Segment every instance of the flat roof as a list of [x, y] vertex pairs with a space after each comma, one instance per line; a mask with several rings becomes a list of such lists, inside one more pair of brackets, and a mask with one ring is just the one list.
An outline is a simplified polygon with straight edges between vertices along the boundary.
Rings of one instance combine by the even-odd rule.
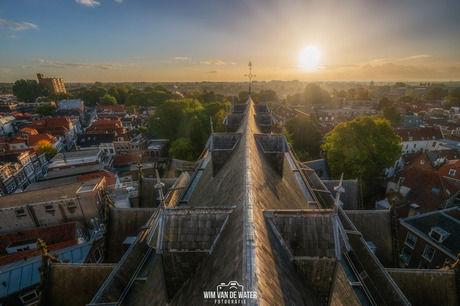
[[71, 198], [76, 197], [76, 193], [82, 186], [94, 184], [98, 184], [105, 178], [102, 177], [71, 184], [64, 185], [52, 187], [15, 194], [5, 196], [0, 198], [0, 209], [5, 208], [17, 207], [29, 204], [39, 203], [43, 202], [59, 200], [65, 198]]

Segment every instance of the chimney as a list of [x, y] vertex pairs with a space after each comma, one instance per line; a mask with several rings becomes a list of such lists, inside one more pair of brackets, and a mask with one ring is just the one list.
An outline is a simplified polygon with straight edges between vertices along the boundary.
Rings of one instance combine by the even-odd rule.
[[411, 217], [419, 214], [419, 212], [420, 206], [414, 203], [412, 204], [410, 204], [410, 208], [409, 210], [408, 217]]

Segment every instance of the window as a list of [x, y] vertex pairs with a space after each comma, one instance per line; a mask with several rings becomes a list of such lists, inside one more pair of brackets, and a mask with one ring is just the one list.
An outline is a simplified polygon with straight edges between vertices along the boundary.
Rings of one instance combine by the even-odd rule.
[[409, 141], [413, 141], [413, 137], [411, 136], [407, 139], [409, 139]]
[[405, 267], [408, 267], [410, 263], [411, 257], [411, 253], [409, 252], [404, 249], [403, 250], [400, 257], [403, 262], [405, 263]]
[[417, 237], [411, 233], [409, 231], [406, 236], [405, 243], [408, 246], [412, 249], [414, 248], [417, 240]]
[[419, 264], [418, 268], [421, 269], [429, 269], [429, 265], [425, 262], [424, 261], [420, 261]]
[[427, 260], [428, 260], [430, 263], [433, 258], [435, 251], [436, 250], [432, 247], [428, 245], [426, 245], [422, 256]]
[[449, 169], [448, 175], [451, 176], [455, 176], [456, 174], [456, 170], [454, 169]]
[[38, 296], [36, 292], [36, 290], [33, 290], [20, 295], [20, 298], [23, 304], [26, 305], [32, 305], [38, 302]]
[[443, 241], [451, 234], [439, 227], [432, 227], [428, 235], [434, 240], [437, 242], [441, 243], [445, 242]]
[[15, 211], [17, 217], [24, 216], [27, 214], [25, 213], [24, 209], [18, 209], [16, 210]]
[[432, 145], [432, 147], [435, 147], [436, 146], [436, 142], [433, 142]]
[[54, 205], [48, 204], [46, 204], [45, 207], [46, 212], [50, 212], [55, 210], [53, 206]]
[[416, 148], [416, 144], [414, 144], [414, 148]]

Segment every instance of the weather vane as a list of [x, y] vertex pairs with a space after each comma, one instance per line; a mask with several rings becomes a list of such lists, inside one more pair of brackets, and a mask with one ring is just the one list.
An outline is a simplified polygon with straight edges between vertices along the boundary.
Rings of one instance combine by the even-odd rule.
[[249, 74], [244, 75], [249, 78], [249, 95], [251, 94], [251, 90], [252, 80], [253, 77], [256, 77], [256, 75], [253, 75], [252, 72], [252, 65], [251, 60], [248, 65], [249, 69]]

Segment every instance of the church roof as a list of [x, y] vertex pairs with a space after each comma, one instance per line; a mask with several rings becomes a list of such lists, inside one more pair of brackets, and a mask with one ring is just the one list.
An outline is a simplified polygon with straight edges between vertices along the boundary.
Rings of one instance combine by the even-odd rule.
[[228, 116], [227, 133], [210, 135], [206, 151], [176, 203], [165, 203], [165, 209], [158, 208], [92, 301], [92, 304], [116, 301], [134, 305], [142, 304], [173, 305], [215, 303], [204, 298], [204, 292], [219, 291], [223, 287], [237, 284], [246, 291], [256, 292], [255, 296], [246, 300], [248, 304], [287, 305], [357, 304], [373, 302], [382, 303], [408, 304], [406, 299], [370, 250], [362, 236], [339, 207], [333, 208], [334, 198], [314, 172], [297, 161], [283, 135], [270, 133], [266, 120], [259, 115], [270, 116], [266, 105], [256, 105], [249, 99], [245, 107], [231, 107], [242, 117], [234, 121]]

